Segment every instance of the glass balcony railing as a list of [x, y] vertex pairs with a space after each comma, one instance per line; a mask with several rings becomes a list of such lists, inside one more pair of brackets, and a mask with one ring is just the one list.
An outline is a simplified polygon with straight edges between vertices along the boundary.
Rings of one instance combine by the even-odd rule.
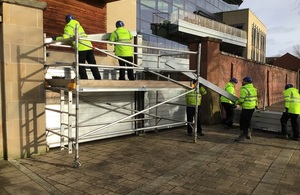
[[221, 32], [231, 35], [246, 39], [247, 39], [247, 35], [246, 31], [218, 22], [192, 13], [181, 10], [177, 10], [172, 13], [169, 19], [171, 24], [174, 23], [178, 23], [178, 20], [181, 20], [198, 25], [206, 28], [215, 30]]

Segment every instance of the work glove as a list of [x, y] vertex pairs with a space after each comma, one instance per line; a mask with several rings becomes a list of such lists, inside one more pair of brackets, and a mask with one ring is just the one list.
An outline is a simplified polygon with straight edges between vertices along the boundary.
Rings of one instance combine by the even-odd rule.
[[57, 37], [58, 36], [52, 36], [52, 39], [55, 41]]

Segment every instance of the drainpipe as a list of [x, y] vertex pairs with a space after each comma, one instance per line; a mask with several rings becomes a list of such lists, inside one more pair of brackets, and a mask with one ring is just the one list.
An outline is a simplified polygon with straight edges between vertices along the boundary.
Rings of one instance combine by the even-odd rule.
[[300, 72], [299, 74], [300, 70], [300, 69], [298, 69], [297, 74], [297, 78], [298, 84], [297, 82], [298, 87], [297, 85], [298, 89], [298, 93], [299, 92], [300, 86], [300, 77], [299, 79], [300, 75]]

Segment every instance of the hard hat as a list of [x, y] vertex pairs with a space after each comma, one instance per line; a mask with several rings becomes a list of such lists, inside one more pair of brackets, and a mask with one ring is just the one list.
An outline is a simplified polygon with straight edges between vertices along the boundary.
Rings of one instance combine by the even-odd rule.
[[252, 83], [253, 81], [251, 77], [247, 76], [243, 78], [243, 81], [248, 83]]
[[293, 87], [293, 85], [292, 84], [288, 84], [285, 86], [285, 90]]
[[238, 82], [239, 81], [235, 78], [231, 78], [230, 81], [231, 82], [237, 84]]
[[71, 20], [75, 19], [73, 15], [69, 14], [65, 16], [66, 23], [69, 23]]
[[116, 22], [116, 28], [123, 27], [124, 25], [124, 23], [120, 20]]

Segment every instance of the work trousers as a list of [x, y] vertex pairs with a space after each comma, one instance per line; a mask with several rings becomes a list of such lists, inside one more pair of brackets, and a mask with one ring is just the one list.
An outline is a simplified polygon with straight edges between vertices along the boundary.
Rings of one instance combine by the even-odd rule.
[[[186, 112], [187, 120], [188, 122], [193, 123], [195, 115], [195, 110], [196, 110], [194, 106], [187, 106], [186, 108]], [[200, 106], [198, 106], [197, 127], [197, 133], [202, 133], [201, 120], [202, 107]], [[193, 130], [191, 126], [189, 125], [187, 125], [187, 133], [189, 134], [193, 133]]]
[[221, 102], [222, 105], [225, 110], [226, 114], [226, 118], [223, 120], [223, 124], [224, 124], [229, 127], [232, 127], [234, 116], [234, 105], [229, 103]]
[[239, 120], [240, 125], [240, 129], [242, 132], [244, 137], [245, 136], [246, 136], [248, 132], [248, 128], [249, 129], [251, 124], [251, 120], [253, 113], [255, 109], [242, 109], [240, 116], [240, 122]]
[[[88, 50], [84, 51], [79, 51], [79, 63], [84, 64], [87, 60], [88, 64], [96, 64], [96, 62], [93, 50]], [[98, 68], [99, 67], [90, 67], [91, 70], [95, 80], [101, 80], [101, 76], [99, 71]], [[88, 79], [88, 77], [86, 71], [86, 67], [84, 66], [79, 66], [79, 71], [80, 79]]]
[[280, 120], [281, 124], [281, 130], [283, 135], [287, 135], [287, 123], [289, 119], [291, 119], [291, 123], [292, 127], [293, 135], [294, 138], [299, 138], [299, 125], [297, 120], [298, 116], [298, 114], [294, 114], [283, 112], [283, 113]]
[[[129, 80], [135, 80], [133, 72], [133, 69], [126, 69], [127, 71], [127, 75]], [[119, 80], [125, 80], [125, 68], [124, 70], [123, 68], [119, 70]], [[125, 67], [125, 66], [130, 67], [132, 67], [132, 65], [121, 60], [117, 60], [119, 61], [119, 65]], [[132, 62], [133, 62], [133, 57], [129, 56], [131, 57], [125, 57], [117, 56], [127, 61]]]

